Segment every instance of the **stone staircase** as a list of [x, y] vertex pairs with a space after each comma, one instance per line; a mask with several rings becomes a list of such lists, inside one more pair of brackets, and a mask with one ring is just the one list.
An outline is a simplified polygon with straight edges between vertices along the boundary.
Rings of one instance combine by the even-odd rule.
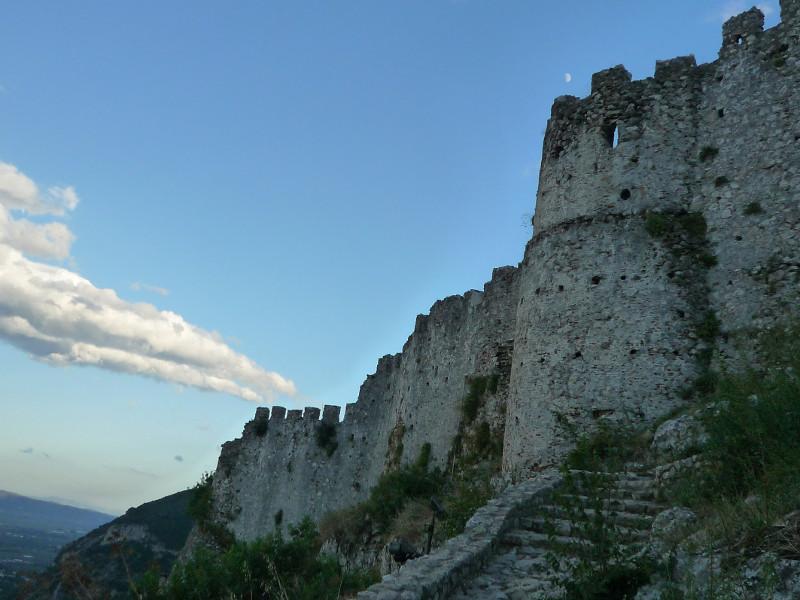
[[460, 589], [448, 596], [454, 600], [520, 600], [561, 598], [564, 590], [556, 583], [581, 554], [591, 556], [597, 540], [598, 529], [612, 530], [627, 554], [633, 553], [647, 541], [653, 517], [666, 508], [655, 501], [656, 483], [652, 473], [635, 470], [620, 473], [589, 473], [581, 471], [571, 471], [560, 491], [539, 506], [534, 516], [521, 519], [518, 528], [505, 533], [497, 552], [482, 571], [463, 583]]

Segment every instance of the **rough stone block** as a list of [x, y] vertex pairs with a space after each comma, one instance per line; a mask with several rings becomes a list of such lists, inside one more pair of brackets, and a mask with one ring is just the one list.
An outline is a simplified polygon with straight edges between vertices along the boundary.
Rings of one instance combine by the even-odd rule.
[[593, 74], [591, 88], [592, 94], [597, 93], [619, 92], [632, 81], [632, 75], [622, 64], [618, 66], [598, 72]]
[[335, 423], [339, 421], [339, 418], [341, 407], [337, 405], [325, 405], [323, 409], [323, 421], [327, 422], [331, 422]]

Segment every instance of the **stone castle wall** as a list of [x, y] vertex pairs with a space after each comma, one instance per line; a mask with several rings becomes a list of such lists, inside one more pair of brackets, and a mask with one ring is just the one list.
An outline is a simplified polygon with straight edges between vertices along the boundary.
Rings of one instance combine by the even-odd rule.
[[[699, 67], [692, 56], [657, 62], [654, 77], [635, 82], [621, 65], [594, 75], [589, 98], [561, 97], [555, 101], [545, 138], [535, 218], [535, 233], [519, 266], [496, 269], [483, 292], [473, 291], [437, 302], [427, 316], [420, 316], [401, 354], [382, 357], [339, 423], [337, 409], [294, 411], [260, 409], [239, 439], [224, 445], [213, 484], [215, 518], [241, 539], [254, 539], [274, 529], [279, 512], [285, 525], [363, 501], [385, 469], [416, 459], [424, 443], [431, 443], [433, 464], [444, 468], [459, 426], [468, 377], [502, 372], [504, 385], [495, 402], [507, 402], [503, 466], [507, 475], [517, 479], [559, 461], [578, 433], [592, 429], [602, 418], [646, 423], [686, 400], [685, 391], [703, 369], [702, 357], [714, 350], [714, 363], [738, 366], [749, 356], [741, 341], [751, 339], [750, 329], [770, 326], [799, 304], [800, 281], [800, 0], [782, 0], [782, 24], [764, 32], [762, 15], [756, 8], [725, 23], [719, 60]], [[702, 215], [705, 225], [692, 235], [654, 235], [647, 224], [654, 213], [671, 225], [691, 215]], [[331, 455], [316, 442], [319, 423], [329, 423], [335, 434], [336, 449]], [[722, 335], [711, 341], [698, 333], [709, 314], [719, 319]]]
[[[215, 520], [226, 525], [240, 539], [255, 539], [274, 529], [278, 512], [284, 525], [297, 522], [307, 515], [317, 520], [330, 511], [350, 506], [364, 499], [388, 465], [407, 463], [417, 458], [424, 443], [430, 443], [432, 465], [444, 468], [461, 420], [461, 401], [466, 393], [467, 377], [476, 374], [490, 374], [496, 372], [512, 340], [517, 283], [515, 267], [497, 268], [483, 292], [473, 291], [437, 302], [426, 316], [420, 315], [401, 353], [381, 358], [374, 374], [368, 376], [361, 388], [357, 403], [347, 404], [343, 421], [339, 422], [339, 407], [325, 407], [321, 422], [319, 409], [287, 410], [279, 407], [258, 409], [255, 419], [247, 424], [241, 438], [224, 445], [213, 481]], [[330, 454], [317, 442], [317, 429], [322, 422], [334, 425], [336, 449]]]
[[[719, 60], [699, 67], [691, 56], [657, 63], [654, 77], [635, 82], [621, 66], [594, 75], [589, 98], [562, 97], [555, 101], [545, 140], [535, 219], [536, 232], [520, 268], [520, 296], [503, 467], [517, 477], [557, 461], [574, 438], [569, 431], [587, 431], [601, 417], [637, 422], [654, 419], [683, 401], [681, 394], [703, 368], [697, 357], [711, 346], [719, 349], [715, 360], [735, 367], [744, 359], [733, 343], [747, 338], [750, 329], [771, 326], [798, 302], [800, 125], [800, 59], [798, 2], [784, 1], [782, 25], [763, 32], [764, 15], [756, 8], [725, 23]], [[671, 240], [647, 233], [647, 212], [664, 213], [667, 220], [678, 221], [682, 213], [701, 213], [706, 221], [705, 246], [717, 264], [701, 265]], [[720, 322], [722, 338], [712, 344], [699, 338], [698, 327], [712, 312]]]

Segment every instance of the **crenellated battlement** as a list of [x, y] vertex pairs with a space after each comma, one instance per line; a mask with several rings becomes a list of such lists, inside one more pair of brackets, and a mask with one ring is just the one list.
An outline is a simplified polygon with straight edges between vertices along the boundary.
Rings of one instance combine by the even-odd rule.
[[[653, 78], [634, 80], [622, 64], [593, 74], [590, 96], [580, 99], [570, 96], [558, 97], [553, 104], [545, 136], [535, 219], [537, 234], [560, 224], [603, 215], [635, 215], [654, 209], [686, 209], [690, 203], [692, 190], [675, 182], [687, 178], [686, 168], [694, 162], [698, 129], [704, 126], [703, 98], [730, 89], [747, 64], [764, 76], [770, 75], [766, 65], [781, 66], [792, 53], [791, 39], [800, 24], [800, 0], [782, 1], [782, 24], [764, 31], [764, 14], [756, 7], [730, 19], [723, 26], [723, 45], [717, 62], [698, 66], [693, 55], [656, 62]], [[640, 159], [647, 155], [647, 164]]]
[[591, 81], [591, 95], [614, 96], [625, 94], [627, 85], [632, 81], [632, 75], [622, 64], [593, 74]]
[[689, 55], [666, 60], [658, 60], [655, 67], [654, 80], [662, 85], [668, 84], [672, 82], [678, 82], [683, 81], [687, 78], [692, 76], [694, 70], [697, 66], [696, 60], [693, 55]]

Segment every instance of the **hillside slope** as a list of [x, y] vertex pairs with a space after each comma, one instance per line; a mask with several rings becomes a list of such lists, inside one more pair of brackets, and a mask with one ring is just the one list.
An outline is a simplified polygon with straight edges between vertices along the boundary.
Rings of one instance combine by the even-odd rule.
[[123, 515], [99, 527], [64, 547], [58, 555], [54, 565], [28, 587], [21, 596], [26, 599], [55, 599], [68, 600], [76, 597], [72, 591], [80, 588], [91, 590], [95, 597], [127, 598], [131, 581], [135, 581], [151, 567], [157, 566], [164, 575], [169, 572], [193, 525], [187, 509], [192, 490], [187, 490], [130, 509]]
[[0, 490], [0, 600], [15, 597], [14, 590], [21, 581], [24, 574], [40, 571], [50, 565], [60, 549], [66, 544], [114, 518], [110, 515], [48, 501], [39, 500]]

